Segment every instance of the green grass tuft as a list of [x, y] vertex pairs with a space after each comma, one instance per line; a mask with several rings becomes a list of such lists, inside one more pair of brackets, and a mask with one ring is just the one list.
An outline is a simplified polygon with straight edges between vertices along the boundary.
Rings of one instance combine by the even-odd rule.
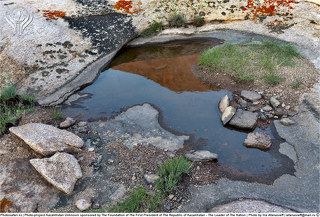
[[[139, 212], [143, 212], [147, 211], [152, 212], [158, 211], [160, 206], [167, 195], [173, 190], [177, 187], [182, 178], [183, 174], [189, 173], [191, 168], [191, 162], [183, 157], [177, 157], [172, 159], [168, 160], [161, 165], [158, 170], [159, 177], [160, 177], [156, 184], [156, 191], [152, 193], [153, 192], [147, 192], [145, 188], [141, 187], [134, 189], [128, 197], [123, 201], [112, 207], [108, 210], [109, 212], [124, 213]], [[104, 209], [100, 209], [98, 210], [91, 210], [94, 212], [104, 212]]]
[[181, 179], [183, 174], [188, 173], [190, 170], [191, 166], [191, 162], [186, 159], [186, 158], [182, 157], [178, 157], [169, 160], [164, 163], [159, 167], [158, 174], [160, 178], [158, 181], [157, 185], [157, 189], [162, 191], [166, 193], [171, 192], [177, 186]]
[[154, 35], [162, 31], [164, 28], [163, 24], [160, 22], [155, 22], [151, 23], [149, 27], [142, 32], [141, 35], [143, 37], [149, 37]]
[[267, 84], [272, 85], [276, 85], [280, 83], [284, 80], [281, 76], [276, 73], [279, 66], [294, 66], [294, 59], [300, 57], [299, 51], [291, 45], [272, 41], [264, 41], [260, 43], [238, 44], [227, 44], [209, 49], [202, 53], [199, 59], [199, 64], [209, 69], [212, 73], [217, 72], [222, 72], [233, 76], [238, 82], [252, 82], [258, 79], [264, 79]]
[[15, 86], [11, 85], [10, 85], [8, 86], [7, 86], [3, 89], [1, 90], [0, 95], [0, 101], [4, 102], [9, 100], [14, 99], [17, 97], [17, 92]]
[[30, 112], [35, 104], [35, 98], [29, 95], [25, 94], [18, 95], [15, 86], [11, 85], [9, 85], [0, 91], [0, 135], [1, 135], [6, 132], [7, 128], [12, 126], [15, 125], [22, 116], [24, 114], [27, 112]]
[[52, 111], [51, 114], [51, 118], [54, 120], [58, 120], [56, 121], [61, 120], [64, 118], [64, 115], [59, 107], [55, 107]]
[[175, 14], [171, 16], [170, 16], [168, 20], [168, 23], [169, 27], [174, 28], [186, 27], [187, 25], [187, 21], [185, 17], [183, 15], [179, 14]]
[[146, 200], [149, 196], [146, 190], [142, 187], [137, 187], [139, 188], [134, 189], [131, 193], [124, 201], [119, 203], [110, 209], [109, 211], [115, 213], [128, 213], [141, 212]]

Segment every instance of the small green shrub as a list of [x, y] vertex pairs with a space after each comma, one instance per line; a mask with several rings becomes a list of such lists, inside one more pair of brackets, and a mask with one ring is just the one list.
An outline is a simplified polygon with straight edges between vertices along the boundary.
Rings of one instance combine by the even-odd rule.
[[149, 27], [142, 32], [141, 35], [143, 37], [149, 37], [158, 33], [162, 31], [163, 29], [164, 28], [162, 23], [160, 22], [154, 22], [152, 23], [151, 23]]
[[185, 17], [183, 15], [179, 14], [175, 14], [170, 17], [169, 16], [168, 23], [169, 27], [174, 28], [186, 27], [187, 25], [187, 21]]
[[169, 160], [164, 163], [159, 167], [158, 174], [160, 178], [159, 179], [157, 183], [157, 189], [162, 191], [166, 193], [171, 192], [177, 186], [181, 179], [183, 174], [185, 174], [189, 172], [191, 168], [191, 162], [186, 159], [186, 158], [182, 157], [178, 157]]
[[201, 16], [197, 15], [199, 16], [195, 16], [193, 21], [193, 25], [197, 27], [200, 27], [204, 25], [205, 24], [205, 20], [203, 16]]
[[51, 114], [51, 118], [54, 120], [62, 120], [64, 118], [64, 114], [62, 112], [60, 108], [56, 107], [52, 110]]

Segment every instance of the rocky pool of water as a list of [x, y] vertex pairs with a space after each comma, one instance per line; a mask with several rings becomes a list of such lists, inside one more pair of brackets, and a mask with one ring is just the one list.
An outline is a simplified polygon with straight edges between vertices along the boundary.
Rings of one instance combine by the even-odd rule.
[[289, 158], [279, 153], [279, 145], [281, 141], [272, 125], [264, 129], [257, 128], [256, 131], [264, 131], [273, 138], [273, 147], [267, 151], [246, 148], [243, 143], [248, 133], [223, 126], [220, 120], [220, 113], [218, 107], [219, 100], [226, 94], [232, 99], [232, 92], [207, 85], [202, 82], [193, 75], [192, 70], [196, 63], [200, 53], [207, 48], [221, 44], [221, 40], [195, 40], [193, 41], [181, 41], [158, 45], [148, 45], [143, 47], [123, 49], [112, 62], [110, 68], [101, 73], [95, 82], [78, 93], [84, 97], [72, 103], [63, 107], [63, 112], [68, 116], [89, 121], [100, 119], [109, 119], [133, 106], [149, 103], [161, 113], [159, 121], [162, 127], [174, 133], [189, 135], [190, 139], [186, 145], [198, 150], [209, 150], [219, 155], [218, 164], [234, 172], [231, 178], [248, 177], [248, 181], [263, 180], [270, 182], [285, 173], [293, 174], [293, 163]]

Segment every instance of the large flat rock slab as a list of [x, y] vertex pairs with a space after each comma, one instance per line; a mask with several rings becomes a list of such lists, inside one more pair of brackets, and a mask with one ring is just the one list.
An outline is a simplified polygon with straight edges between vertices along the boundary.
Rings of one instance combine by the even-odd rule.
[[9, 128], [10, 132], [14, 134], [23, 140], [27, 144], [36, 152], [45, 156], [51, 155], [57, 152], [65, 151], [70, 150], [76, 148], [81, 148], [84, 144], [81, 138], [74, 134], [65, 130], [61, 130], [53, 126], [39, 123], [30, 123], [25, 125]]
[[112, 119], [106, 122], [94, 122], [90, 124], [92, 129], [100, 134], [100, 135], [105, 142], [120, 141], [125, 145], [130, 148], [132, 148], [138, 144], [143, 145], [152, 145], [163, 150], [175, 151], [183, 147], [184, 141], [188, 140], [190, 136], [178, 136], [166, 130], [161, 127], [158, 121], [159, 116], [159, 112], [149, 104], [143, 104], [131, 108]]
[[31, 159], [30, 162], [32, 165], [47, 181], [60, 190], [68, 194], [72, 193], [74, 187], [77, 180], [82, 177], [82, 172], [79, 164], [76, 158], [72, 155], [65, 153], [57, 153], [50, 158], [36, 159]]
[[235, 201], [222, 205], [217, 206], [211, 209], [210, 212], [217, 213], [292, 213], [295, 212], [291, 210], [283, 207], [268, 203], [268, 202], [257, 200], [248, 199], [244, 199], [244, 200]]

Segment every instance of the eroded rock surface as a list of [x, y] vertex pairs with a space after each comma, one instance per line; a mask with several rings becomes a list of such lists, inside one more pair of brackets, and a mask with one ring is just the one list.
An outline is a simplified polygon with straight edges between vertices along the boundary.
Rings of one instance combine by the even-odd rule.
[[295, 212], [291, 210], [286, 208], [269, 203], [264, 201], [249, 199], [245, 199], [243, 200], [235, 201], [225, 204], [217, 206], [212, 208], [209, 212], [218, 213], [274, 213], [272, 212], [279, 213], [291, 213]]
[[73, 191], [76, 181], [82, 177], [82, 172], [79, 164], [76, 158], [70, 154], [64, 153], [57, 153], [50, 158], [36, 159], [31, 159], [30, 162], [35, 169], [49, 182], [57, 188], [69, 195]]
[[100, 136], [107, 142], [116, 141], [120, 141], [130, 149], [139, 144], [146, 145], [152, 145], [156, 147], [164, 150], [175, 151], [183, 147], [184, 141], [188, 140], [190, 136], [178, 136], [171, 133], [167, 131], [160, 126], [158, 122], [159, 112], [150, 105], [148, 104], [142, 104], [144, 105], [135, 106], [131, 108], [112, 119], [106, 122], [94, 122], [90, 124], [92, 129], [100, 133]]
[[74, 134], [65, 130], [61, 130], [53, 126], [39, 123], [31, 123], [20, 126], [9, 128], [10, 132], [14, 134], [23, 140], [27, 144], [36, 152], [46, 156], [53, 154], [57, 152], [65, 151], [76, 148], [81, 148], [84, 144], [81, 138]]

